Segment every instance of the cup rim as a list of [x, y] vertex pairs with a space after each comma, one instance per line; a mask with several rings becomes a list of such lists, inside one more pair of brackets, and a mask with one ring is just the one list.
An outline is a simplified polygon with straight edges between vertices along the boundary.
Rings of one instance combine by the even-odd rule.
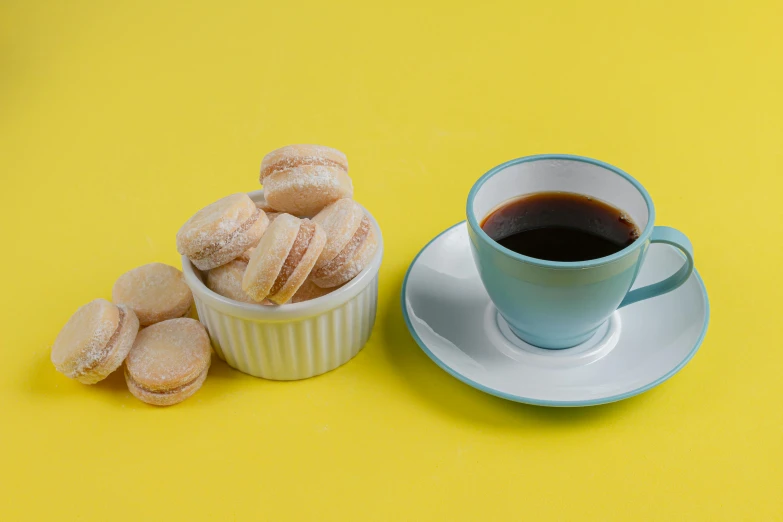
[[[375, 279], [382, 263], [384, 245], [380, 227], [375, 219], [366, 208], [362, 206], [376, 233], [378, 244], [375, 254], [365, 268], [351, 280], [329, 294], [307, 301], [276, 306], [267, 306], [259, 304], [239, 302], [214, 292], [198, 277], [190, 260], [185, 256], [181, 256], [182, 267], [186, 282], [195, 296], [202, 300], [209, 306], [229, 315], [257, 321], [286, 321], [316, 316], [340, 306], [359, 294], [369, 284]], [[263, 189], [247, 193], [255, 201], [263, 198]]]
[[[584, 156], [565, 154], [540, 154], [516, 158], [496, 166], [489, 170], [476, 181], [469, 192], [466, 211], [468, 224], [475, 234], [494, 249], [503, 254], [519, 261], [538, 266], [548, 268], [583, 269], [611, 263], [624, 257], [638, 248], [648, 240], [653, 231], [655, 218], [655, 210], [651, 197], [641, 184], [633, 177], [619, 168], [605, 162]], [[615, 173], [630, 182], [639, 192], [643, 196], [648, 212], [648, 218], [646, 226], [638, 238], [631, 244], [619, 251], [609, 256], [583, 261], [556, 261], [544, 260], [520, 254], [502, 246], [491, 238], [481, 227], [473, 211], [473, 202], [481, 187], [493, 176], [509, 167], [519, 164], [544, 160], [566, 160], [587, 163], [601, 167]]]

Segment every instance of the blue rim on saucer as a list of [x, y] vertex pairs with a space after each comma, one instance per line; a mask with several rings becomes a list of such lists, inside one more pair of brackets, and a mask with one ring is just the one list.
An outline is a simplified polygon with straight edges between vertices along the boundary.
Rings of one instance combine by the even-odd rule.
[[619, 401], [640, 394], [657, 386], [670, 378], [684, 367], [694, 356], [703, 342], [709, 322], [709, 302], [705, 286], [699, 274], [694, 270], [692, 276], [698, 284], [704, 301], [704, 311], [703, 326], [697, 339], [690, 350], [681, 361], [672, 367], [664, 374], [652, 381], [629, 391], [609, 396], [583, 400], [545, 400], [508, 393], [480, 383], [464, 375], [442, 360], [431, 350], [418, 334], [410, 318], [407, 306], [407, 298], [411, 273], [422, 255], [443, 236], [449, 233], [457, 227], [465, 227], [467, 222], [463, 221], [443, 231], [425, 245], [411, 263], [407, 271], [403, 282], [401, 294], [401, 306], [406, 325], [412, 336], [420, 347], [438, 366], [451, 375], [466, 384], [486, 393], [512, 401], [535, 405], [555, 407], [577, 407], [599, 405]]

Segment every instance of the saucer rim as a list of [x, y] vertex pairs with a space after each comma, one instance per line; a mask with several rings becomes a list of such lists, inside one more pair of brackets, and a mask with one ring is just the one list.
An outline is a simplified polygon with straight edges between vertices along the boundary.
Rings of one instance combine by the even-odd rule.
[[404, 319], [410, 334], [425, 354], [443, 370], [451, 376], [468, 385], [485, 393], [511, 401], [538, 406], [555, 407], [582, 407], [606, 404], [623, 400], [643, 393], [665, 382], [681, 370], [697, 353], [705, 338], [710, 318], [710, 305], [705, 285], [698, 271], [694, 267], [693, 274], [698, 282], [705, 302], [705, 314], [703, 328], [694, 346], [681, 362], [665, 374], [652, 382], [630, 391], [611, 396], [587, 400], [565, 401], [536, 399], [512, 394], [491, 388], [467, 377], [454, 370], [435, 355], [418, 335], [410, 319], [406, 304], [406, 299], [409, 276], [418, 259], [433, 243], [456, 227], [468, 225], [468, 221], [464, 220], [449, 227], [438, 234], [422, 247], [408, 267], [402, 284], [401, 295], [401, 306]]

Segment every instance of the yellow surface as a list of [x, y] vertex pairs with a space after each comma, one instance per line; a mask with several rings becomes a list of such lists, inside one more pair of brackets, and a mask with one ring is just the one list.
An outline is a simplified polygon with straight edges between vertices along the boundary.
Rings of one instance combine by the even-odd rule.
[[[783, 288], [781, 233], [783, 218], [783, 47], [781, 2], [607, 2], [409, 3], [306, 6], [304, 2], [203, 2], [19, 2], [0, 3], [0, 219], [3, 237], [2, 360], [0, 373], [0, 520], [289, 520], [780, 520], [783, 515], [783, 348], [779, 310]], [[398, 303], [403, 273], [418, 250], [439, 231], [462, 219], [466, 192], [483, 171], [510, 158], [546, 151], [584, 154], [616, 164], [638, 178], [654, 196], [660, 223], [677, 226], [691, 237], [712, 304], [712, 323], [700, 353], [679, 375], [650, 393], [613, 405], [575, 410], [555, 410], [516, 404], [483, 394], [446, 375], [420, 351], [405, 329]], [[130, 396], [119, 373], [90, 388], [54, 372], [48, 348], [74, 309], [95, 297], [108, 297], [115, 278], [130, 268], [153, 260], [178, 265], [174, 233], [195, 210], [227, 193], [256, 189], [260, 159], [271, 149], [294, 142], [326, 143], [348, 153], [357, 198], [379, 218], [386, 240], [378, 321], [368, 346], [349, 365], [327, 375], [299, 383], [268, 382], [240, 374], [216, 359], [204, 388], [188, 402], [166, 409], [150, 407]]]

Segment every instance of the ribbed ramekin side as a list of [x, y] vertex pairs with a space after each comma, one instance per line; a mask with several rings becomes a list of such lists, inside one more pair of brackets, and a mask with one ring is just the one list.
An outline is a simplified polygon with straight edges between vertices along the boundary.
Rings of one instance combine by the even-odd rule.
[[377, 274], [363, 290], [347, 301], [332, 309], [314, 316], [286, 321], [260, 321], [236, 317], [223, 313], [196, 298], [196, 304], [199, 317], [207, 329], [217, 355], [231, 366], [245, 373], [266, 379], [283, 380], [303, 379], [324, 373], [344, 364], [356, 355], [367, 342], [374, 324], [377, 306], [378, 278]]

